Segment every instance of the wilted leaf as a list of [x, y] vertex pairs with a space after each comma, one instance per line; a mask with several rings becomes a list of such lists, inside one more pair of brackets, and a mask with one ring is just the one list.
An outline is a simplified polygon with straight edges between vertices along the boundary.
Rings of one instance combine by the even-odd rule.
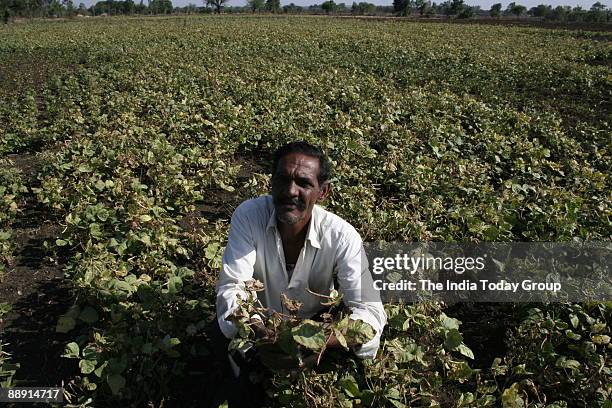
[[125, 378], [122, 375], [118, 374], [112, 374], [107, 377], [107, 382], [110, 388], [113, 395], [117, 395], [125, 386], [126, 382]]
[[171, 276], [168, 281], [168, 293], [173, 295], [179, 293], [182, 289], [182, 280], [180, 277], [176, 276]]
[[557, 360], [555, 364], [556, 366], [573, 370], [579, 370], [581, 366], [580, 362], [577, 361], [572, 359], [568, 359], [564, 356], [560, 356]]
[[347, 328], [345, 334], [348, 343], [353, 344], [364, 344], [368, 342], [374, 338], [375, 332], [371, 325], [361, 320], [355, 319], [356, 320], [350, 319], [348, 322]]
[[61, 316], [58, 320], [56, 327], [56, 332], [61, 333], [67, 333], [75, 328], [76, 323], [74, 318], [66, 316]]
[[445, 348], [449, 350], [453, 350], [458, 349], [456, 348], [460, 346], [463, 341], [462, 335], [460, 333], [457, 329], [452, 329], [447, 332], [446, 331], [445, 340], [445, 345], [444, 343]]
[[96, 322], [99, 318], [97, 311], [93, 308], [89, 306], [86, 306], [81, 312], [79, 316], [79, 319], [89, 324], [92, 324]]
[[95, 370], [97, 361], [91, 360], [84, 360], [84, 359], [79, 361], [79, 367], [81, 371], [82, 374], [89, 374]]
[[79, 358], [80, 356], [80, 350], [78, 344], [74, 342], [73, 342], [66, 344], [62, 357], [71, 358]]
[[519, 392], [519, 387], [518, 383], [514, 383], [511, 387], [504, 390], [501, 397], [502, 401], [502, 408], [523, 408], [525, 405], [524, 400], [520, 397]]
[[461, 354], [471, 359], [474, 359], [474, 355], [471, 349], [465, 345], [464, 344], [460, 344], [457, 349]]
[[300, 310], [303, 305], [301, 302], [291, 299], [286, 296], [286, 294], [282, 293], [281, 296], [281, 300], [284, 308], [290, 312], [290, 313], [295, 314]]
[[326, 340], [323, 328], [315, 322], [310, 320], [305, 320], [301, 324], [291, 329], [292, 336], [295, 342], [313, 351], [320, 351], [325, 346]]
[[339, 381], [339, 384], [342, 390], [350, 397], [355, 398], [359, 398], [361, 395], [358, 385], [353, 376], [347, 376]]

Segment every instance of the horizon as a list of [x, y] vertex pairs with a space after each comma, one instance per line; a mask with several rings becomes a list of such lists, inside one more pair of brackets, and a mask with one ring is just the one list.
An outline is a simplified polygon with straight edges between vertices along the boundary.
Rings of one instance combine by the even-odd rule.
[[[550, 5], [553, 7], [560, 6], [569, 6], [573, 7], [580, 6], [584, 9], [590, 9], [593, 4], [598, 0], [570, 0], [566, 1], [560, 0], [547, 1], [537, 0], [530, 0], [520, 1], [515, 2], [528, 8], [527, 9], [542, 4]], [[465, 4], [471, 6], [479, 6], [484, 10], [488, 10], [495, 3], [502, 3], [502, 10], [512, 1], [479, 0], [471, 1], [464, 0]], [[323, 3], [325, 0], [316, 1], [310, 0], [281, 0], [281, 6], [287, 5], [293, 3], [298, 6], [307, 7], [311, 5]], [[172, 0], [173, 7], [183, 7], [191, 3], [199, 7], [206, 5], [204, 1], [176, 0]], [[247, 5], [246, 0], [229, 0], [226, 6], [239, 7]], [[393, 1], [373, 0], [368, 2], [380, 6], [391, 6]], [[93, 0], [83, 1], [73, 0], [76, 6], [82, 2], [88, 7], [98, 2]], [[333, 0], [337, 3], [344, 3], [348, 6], [352, 5], [353, 0], [342, 1], [343, 0]], [[607, 8], [611, 7], [612, 1], [604, 1], [600, 0], [600, 3], [604, 4]], [[438, 4], [444, 2], [444, 0], [434, 1]], [[357, 3], [367, 0], [354, 0]], [[140, 0], [134, 0], [136, 4]]]

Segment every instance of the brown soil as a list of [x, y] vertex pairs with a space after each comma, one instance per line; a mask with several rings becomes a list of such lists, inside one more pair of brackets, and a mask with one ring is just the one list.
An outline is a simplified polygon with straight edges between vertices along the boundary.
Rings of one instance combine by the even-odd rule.
[[[21, 364], [16, 376], [18, 386], [62, 386], [62, 381], [75, 375], [61, 356], [69, 335], [56, 333], [55, 329], [58, 316], [64, 313], [73, 300], [69, 285], [63, 278], [62, 265], [54, 260], [50, 260], [44, 245], [45, 240], [53, 240], [58, 234], [61, 227], [42, 210], [35, 205], [35, 197], [30, 195], [26, 197], [26, 209], [12, 224], [16, 248], [15, 256], [7, 273], [0, 282], [0, 299], [12, 305], [12, 311], [0, 321], [0, 338], [8, 344], [7, 350], [12, 356], [12, 361]], [[8, 156], [23, 173], [31, 186], [41, 165], [36, 155], [27, 153]]]
[[[608, 23], [574, 22], [544, 21], [534, 18], [526, 17], [522, 18], [508, 17], [497, 18], [483, 17], [476, 17], [468, 19], [461, 19], [442, 16], [430, 17], [420, 17], [415, 15], [408, 17], [401, 17], [388, 15], [372, 16], [334, 15], [329, 15], [330, 18], [341, 18], [356, 19], [366, 21], [387, 21], [408, 22], [431, 23], [470, 24], [494, 25], [541, 28], [550, 29], [572, 30], [589, 31], [612, 32], [612, 24]], [[607, 42], [611, 39], [607, 36], [603, 36]], [[326, 15], [318, 15], [315, 17], [322, 17]]]
[[[205, 228], [200, 220], [205, 220], [208, 224], [220, 220], [229, 220], [234, 210], [241, 202], [247, 198], [239, 191], [230, 192], [220, 189], [213, 189], [202, 202], [197, 204], [195, 211], [185, 216], [179, 223], [180, 227], [190, 231], [200, 228]], [[267, 164], [264, 157], [252, 155], [237, 155], [236, 162], [240, 163], [240, 170], [236, 176], [237, 186], [247, 182], [254, 173], [265, 173], [267, 170]]]

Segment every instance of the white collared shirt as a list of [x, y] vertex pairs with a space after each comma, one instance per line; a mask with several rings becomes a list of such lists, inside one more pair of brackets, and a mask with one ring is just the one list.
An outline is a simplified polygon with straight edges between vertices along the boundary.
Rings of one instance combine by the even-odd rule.
[[386, 315], [379, 296], [370, 291], [366, 301], [362, 289], [372, 288], [372, 280], [360, 235], [348, 222], [315, 204], [304, 244], [289, 281], [286, 269], [282, 241], [276, 225], [276, 215], [271, 196], [264, 196], [242, 202], [232, 216], [227, 246], [223, 256], [221, 273], [217, 286], [217, 299], [216, 304], [219, 326], [226, 337], [231, 338], [237, 333], [234, 324], [225, 320], [237, 306], [237, 295], [245, 296], [244, 282], [250, 279], [257, 279], [264, 284], [265, 290], [257, 293], [263, 306], [284, 313], [281, 297], [283, 293], [292, 299], [302, 302], [299, 317], [306, 318], [312, 317], [323, 309], [320, 303], [322, 299], [309, 293], [306, 289], [319, 294], [328, 295], [334, 287], [334, 274], [338, 281], [344, 302], [351, 310], [351, 318], [361, 320], [371, 325], [377, 333], [372, 340], [358, 348], [355, 352], [361, 358], [374, 358], [380, 343], [380, 335], [386, 323]]

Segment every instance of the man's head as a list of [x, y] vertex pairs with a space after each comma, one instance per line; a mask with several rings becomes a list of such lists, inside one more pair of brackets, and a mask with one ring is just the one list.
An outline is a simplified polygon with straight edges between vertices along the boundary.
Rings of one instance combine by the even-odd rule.
[[300, 141], [290, 143], [279, 148], [275, 153], [273, 158], [272, 179], [272, 194], [277, 216], [279, 222], [292, 225], [300, 222], [309, 220], [314, 206], [318, 202], [323, 200], [328, 194], [330, 190], [330, 164], [320, 149], [306, 142]]

